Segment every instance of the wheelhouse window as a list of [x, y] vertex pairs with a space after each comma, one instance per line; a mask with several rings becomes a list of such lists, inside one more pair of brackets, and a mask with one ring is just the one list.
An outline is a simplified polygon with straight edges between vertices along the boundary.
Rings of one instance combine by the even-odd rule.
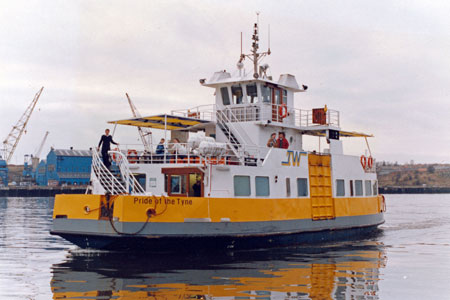
[[297, 178], [297, 194], [299, 197], [303, 197], [308, 196], [308, 192], [307, 179], [305, 178]]
[[363, 185], [362, 180], [355, 180], [355, 195], [358, 196], [363, 196]]
[[282, 102], [283, 104], [287, 104], [287, 91], [283, 89], [282, 92]]
[[251, 192], [250, 187], [250, 177], [248, 176], [243, 176], [238, 175], [234, 176], [234, 195], [237, 196], [250, 196]]
[[336, 182], [336, 196], [345, 196], [345, 181], [342, 179], [337, 179]]
[[230, 101], [228, 89], [227, 87], [223, 87], [219, 90], [221, 91], [222, 101], [223, 105], [230, 105]]
[[270, 177], [256, 176], [255, 179], [255, 186], [256, 196], [268, 196], [270, 195], [269, 178]]
[[258, 102], [257, 89], [257, 88], [256, 84], [249, 84], [246, 86], [247, 102], [252, 104]]
[[232, 94], [233, 104], [242, 104], [243, 102], [243, 94], [242, 87], [239, 85], [235, 85], [231, 87]]
[[264, 85], [261, 86], [262, 99], [263, 103], [272, 103], [272, 95], [273, 89], [271, 87]]
[[365, 180], [364, 184], [365, 186], [365, 196], [371, 196], [372, 194], [372, 190], [371, 181], [369, 180]]
[[146, 190], [146, 174], [141, 173], [139, 174], [133, 174], [137, 180], [139, 184], [144, 190], [145, 192]]

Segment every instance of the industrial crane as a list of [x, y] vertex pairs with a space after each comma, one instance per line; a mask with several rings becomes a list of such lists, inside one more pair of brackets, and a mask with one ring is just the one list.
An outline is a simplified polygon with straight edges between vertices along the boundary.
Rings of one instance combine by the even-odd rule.
[[40, 145], [36, 151], [34, 155], [33, 157], [32, 155], [32, 161], [33, 169], [34, 171], [39, 163], [41, 153], [44, 145], [48, 136], [49, 132], [48, 130], [45, 134], [43, 139]]
[[[151, 144], [145, 137], [152, 134], [152, 132], [144, 129], [140, 127], [137, 127], [138, 129], [139, 134], [141, 138], [142, 142], [144, 146], [145, 151], [150, 152], [151, 152]], [[137, 109], [130, 98], [128, 94], [126, 92], [126, 96], [131, 109], [132, 113], [135, 118], [140, 118], [141, 116]], [[150, 139], [151, 141], [151, 136]]]
[[33, 100], [27, 108], [17, 123], [13, 127], [11, 131], [7, 137], [3, 142], [3, 148], [4, 158], [8, 164], [12, 157], [20, 139], [22, 135], [26, 128], [27, 124], [39, 98], [44, 88], [43, 86], [36, 94]]

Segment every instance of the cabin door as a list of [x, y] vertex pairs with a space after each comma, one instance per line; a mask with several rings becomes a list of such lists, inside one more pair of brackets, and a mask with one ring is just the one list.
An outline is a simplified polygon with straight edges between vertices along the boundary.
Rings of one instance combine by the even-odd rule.
[[162, 171], [165, 175], [165, 190], [169, 196], [186, 197], [203, 197], [204, 193], [204, 183], [203, 185], [204, 174], [197, 168], [163, 168]]
[[277, 122], [282, 122], [282, 118], [280, 118], [280, 110], [282, 102], [282, 89], [278, 88], [272, 88], [272, 121]]

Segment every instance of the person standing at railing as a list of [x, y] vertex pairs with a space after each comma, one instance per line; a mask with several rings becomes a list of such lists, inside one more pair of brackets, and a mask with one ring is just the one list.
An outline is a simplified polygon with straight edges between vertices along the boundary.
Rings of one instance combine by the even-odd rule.
[[162, 138], [156, 148], [156, 151], [155, 151], [157, 155], [164, 155], [165, 151], [165, 147], [164, 142], [165, 144], [165, 140], [166, 139]]
[[109, 168], [111, 164], [109, 156], [108, 151], [110, 151], [110, 145], [111, 143], [116, 145], [120, 145], [119, 144], [113, 141], [112, 136], [109, 135], [110, 131], [109, 129], [106, 129], [104, 134], [101, 138], [97, 148], [97, 152], [99, 150], [101, 145], [101, 152], [104, 165], [109, 169]]
[[279, 132], [276, 146], [277, 148], [288, 149], [289, 145], [289, 143], [285, 136], [285, 133], [283, 132]]
[[187, 155], [187, 151], [186, 147], [181, 144], [178, 138], [174, 138], [172, 142], [173, 142], [172, 145], [171, 149], [172, 154], [177, 155], [182, 158], [183, 158]]

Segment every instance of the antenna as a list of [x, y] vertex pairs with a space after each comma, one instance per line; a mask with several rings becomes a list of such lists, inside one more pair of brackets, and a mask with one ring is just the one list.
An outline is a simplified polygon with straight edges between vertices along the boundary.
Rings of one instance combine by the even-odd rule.
[[243, 38], [242, 31], [240, 36], [241, 40], [240, 38], [241, 51], [240, 52], [242, 58], [243, 50]]
[[270, 24], [268, 24], [268, 50], [267, 52], [269, 56], [271, 52], [270, 47]]

